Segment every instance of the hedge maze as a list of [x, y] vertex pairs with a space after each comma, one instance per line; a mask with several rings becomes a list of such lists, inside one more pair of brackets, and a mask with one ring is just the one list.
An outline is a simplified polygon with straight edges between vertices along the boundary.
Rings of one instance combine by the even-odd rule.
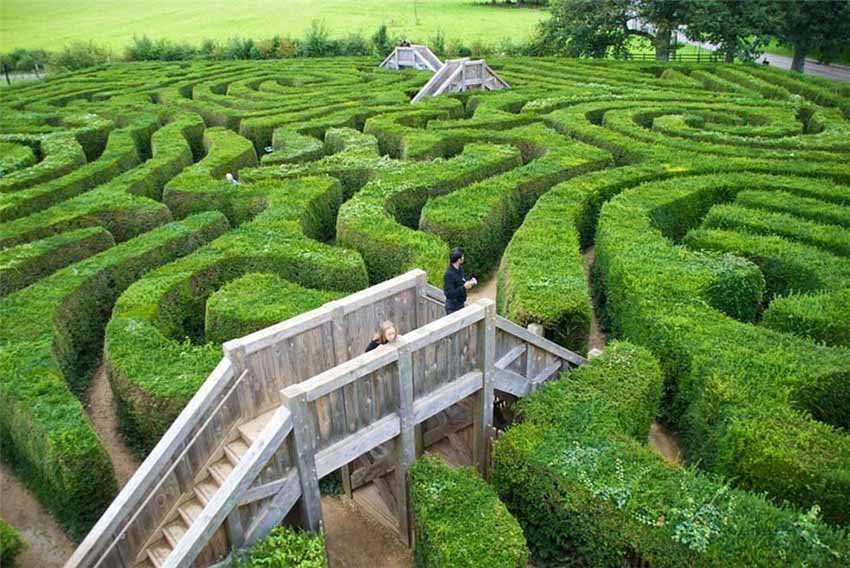
[[[756, 66], [671, 66], [544, 59], [503, 59], [492, 65], [514, 89], [438, 97], [413, 106], [408, 101], [430, 74], [379, 70], [371, 59], [115, 65], [0, 90], [0, 298], [2, 325], [0, 430], [4, 455], [73, 536], [81, 537], [114, 496], [116, 485], [109, 459], [83, 407], [88, 382], [102, 356], [127, 435], [138, 447], [150, 449], [220, 358], [220, 343], [418, 266], [438, 284], [450, 246], [466, 246], [467, 271], [480, 277], [498, 272], [498, 312], [522, 324], [541, 323], [549, 336], [574, 351], [587, 351], [593, 296], [612, 335], [642, 347], [616, 347], [608, 360], [649, 370], [647, 382], [621, 390], [599, 383], [559, 419], [529, 419], [523, 430], [531, 441], [507, 440], [497, 458], [503, 498], [522, 524], [535, 557], [553, 555], [542, 519], [576, 515], [600, 530], [586, 540], [626, 538], [603, 551], [574, 541], [566, 552], [611, 565], [631, 555], [689, 561], [708, 566], [731, 558], [715, 551], [738, 530], [760, 535], [735, 544], [742, 557], [767, 566], [782, 555], [818, 566], [849, 558], [850, 491], [850, 86]], [[562, 449], [559, 487], [583, 488], [583, 496], [560, 509], [525, 507], [535, 496], [515, 494], [513, 483], [555, 448]], [[680, 433], [688, 467], [676, 472], [653, 461], [642, 440], [654, 415]], [[737, 504], [704, 525], [695, 511], [689, 539], [652, 517], [684, 495], [698, 512], [721, 501]], [[614, 500], [599, 484], [649, 472], [639, 483], [659, 490], [649, 497], [627, 492]], [[576, 464], [605, 467], [616, 459], [626, 473], [580, 476]], [[565, 414], [592, 412], [591, 400], [607, 415], [585, 426]], [[583, 269], [582, 250], [594, 246], [593, 290]], [[628, 539], [605, 523], [625, 522], [635, 530]], [[766, 541], [779, 548], [778, 556], [754, 554]], [[729, 515], [745, 515], [748, 523], [721, 525]], [[559, 444], [539, 445], [560, 427]], [[642, 399], [622, 401], [623, 391]]]

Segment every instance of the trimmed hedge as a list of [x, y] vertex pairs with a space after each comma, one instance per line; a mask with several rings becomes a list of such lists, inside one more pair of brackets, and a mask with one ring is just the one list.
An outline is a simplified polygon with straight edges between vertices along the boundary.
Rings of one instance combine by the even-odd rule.
[[111, 235], [100, 227], [91, 227], [68, 232], [44, 239], [0, 251], [0, 297], [5, 296], [46, 276], [58, 269], [84, 259], [110, 247], [115, 244]]
[[430, 200], [422, 210], [419, 225], [420, 229], [438, 235], [452, 247], [462, 245], [465, 249], [467, 274], [482, 275], [493, 269], [512, 235], [536, 200], [552, 186], [568, 178], [593, 169], [599, 169], [610, 164], [610, 155], [606, 152], [565, 137], [540, 124], [504, 131], [483, 134], [494, 143], [512, 143], [532, 159], [523, 166]]
[[234, 208], [233, 194], [241, 191], [241, 186], [231, 184], [224, 179], [227, 172], [236, 176], [241, 168], [257, 165], [257, 155], [250, 141], [227, 129], [217, 127], [205, 130], [203, 136], [203, 145], [207, 152], [203, 160], [184, 170], [166, 184], [163, 193], [163, 201], [178, 219], [200, 211], [217, 210], [223, 212], [233, 224], [245, 220]]
[[[603, 206], [596, 234], [597, 272], [605, 300], [605, 310], [616, 334], [649, 347], [663, 362], [668, 378], [668, 398], [665, 416], [681, 432], [687, 458], [709, 471], [735, 478], [736, 485], [809, 508], [818, 503], [828, 521], [842, 524], [850, 519], [850, 438], [839, 429], [849, 423], [846, 381], [850, 380], [850, 351], [818, 347], [806, 341], [731, 320], [707, 306], [693, 286], [693, 275], [705, 266], [694, 253], [671, 245], [664, 235], [678, 234], [699, 222], [699, 211], [706, 211], [712, 200], [727, 199], [736, 182], [747, 188], [752, 175], [727, 175], [725, 188], [703, 180], [680, 179], [651, 183], [625, 192]], [[721, 297], [732, 300], [741, 293], [743, 281], [732, 279]], [[821, 184], [812, 179], [813, 188]]]
[[212, 294], [207, 301], [206, 308], [204, 338], [211, 343], [221, 343], [234, 338], [240, 337], [318, 307], [340, 297], [342, 293], [306, 288], [285, 280], [274, 274], [249, 273], [230, 282]]
[[0, 179], [1, 179], [13, 172], [30, 166], [36, 163], [37, 160], [32, 148], [22, 143], [16, 143], [4, 142], [0, 139]]
[[35, 493], [73, 538], [81, 537], [100, 515], [117, 490], [111, 463], [99, 441], [80, 402], [73, 394], [83, 392], [94, 365], [99, 357], [102, 332], [116, 297], [147, 270], [187, 253], [225, 231], [228, 225], [220, 213], [206, 213], [158, 228], [56, 272], [32, 285], [0, 299], [0, 310], [4, 315], [4, 324], [0, 329], [0, 340], [4, 345], [0, 358], [0, 441], [4, 459], [11, 463]]
[[465, 568], [524, 568], [529, 560], [525, 537], [519, 524], [499, 499], [494, 490], [470, 468], [455, 468], [432, 456], [423, 456], [410, 469], [412, 512], [415, 530], [415, 542], [414, 555], [417, 567], [425, 568], [450, 567]]
[[279, 128], [274, 131], [272, 140], [273, 152], [262, 155], [261, 164], [266, 165], [312, 161], [321, 158], [324, 154], [323, 142], [311, 136], [306, 136], [285, 128]]
[[754, 208], [794, 215], [816, 222], [837, 225], [850, 230], [850, 208], [844, 207], [836, 207], [834, 203], [830, 203], [811, 197], [792, 195], [784, 192], [752, 191], [741, 191], [736, 198], [736, 204], [750, 208]]
[[432, 283], [439, 283], [448, 258], [448, 245], [436, 236], [414, 231], [422, 208], [430, 197], [445, 193], [520, 165], [519, 153], [512, 147], [477, 144], [469, 144], [461, 155], [447, 160], [407, 163], [399, 167], [376, 172], [374, 179], [368, 183], [350, 200], [341, 207], [337, 222], [337, 243], [362, 253], [372, 283], [380, 282], [416, 267], [425, 269]]
[[[342, 197], [340, 183], [330, 178], [313, 177], [293, 180], [262, 182], [237, 188], [238, 205], [255, 214], [254, 218], [191, 254], [147, 274], [134, 283], [117, 301], [107, 328], [104, 355], [108, 376], [119, 405], [125, 430], [141, 447], [152, 447], [185, 405], [222, 356], [220, 346], [204, 337], [204, 306], [210, 296], [223, 285], [250, 273], [270, 273], [308, 288], [351, 293], [366, 287], [368, 280], [363, 260], [355, 252], [321, 243], [332, 235], [334, 217]], [[315, 297], [305, 291], [293, 311], [302, 312], [314, 307]], [[248, 307], [253, 298], [244, 298]]]
[[16, 558], [27, 546], [20, 533], [13, 527], [0, 518], [0, 565], [10, 567], [14, 567]]
[[828, 345], [850, 347], [850, 287], [842, 290], [817, 292], [813, 294], [795, 294], [773, 300], [763, 316], [761, 324], [771, 329], [808, 338]]
[[264, 538], [251, 547], [248, 551], [238, 554], [230, 566], [234, 568], [328, 568], [325, 549], [324, 538], [321, 533], [313, 533], [303, 532], [288, 526], [281, 526], [274, 529]]
[[86, 163], [86, 155], [81, 146], [71, 133], [57, 133], [43, 136], [40, 140], [35, 139], [40, 149], [41, 161], [30, 167], [12, 172], [0, 178], [0, 192], [5, 193], [28, 188], [38, 184], [44, 183], [61, 176], [65, 175], [82, 166]]
[[663, 378], [659, 365], [647, 350], [622, 342], [612, 342], [600, 357], [548, 384], [517, 405], [523, 422], [510, 428], [493, 446], [493, 482], [503, 500], [522, 523], [537, 565], [619, 566], [645, 562], [653, 566], [771, 566], [787, 565], [832, 566], [850, 562], [850, 539], [846, 531], [832, 528], [819, 519], [816, 507], [805, 513], [772, 504], [764, 497], [728, 487], [723, 481], [692, 468], [672, 466], [645, 445], [651, 422], [660, 409]]

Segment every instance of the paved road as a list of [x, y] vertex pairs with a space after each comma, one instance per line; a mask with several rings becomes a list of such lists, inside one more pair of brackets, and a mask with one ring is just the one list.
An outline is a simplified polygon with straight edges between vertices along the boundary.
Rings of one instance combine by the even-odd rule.
[[[814, 60], [808, 58], [804, 67], [804, 73], [841, 81], [850, 82], [850, 67], [839, 65], [826, 65], [818, 63]], [[760, 63], [767, 60], [771, 66], [787, 70], [791, 68], [792, 58], [786, 56], [774, 54], [763, 54], [758, 61]]]

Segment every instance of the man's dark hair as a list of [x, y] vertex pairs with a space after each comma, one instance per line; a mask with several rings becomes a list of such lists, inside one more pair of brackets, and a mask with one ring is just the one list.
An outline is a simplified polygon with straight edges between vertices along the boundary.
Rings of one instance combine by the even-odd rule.
[[451, 249], [449, 256], [450, 263], [454, 264], [456, 262], [462, 258], [464, 254], [464, 250], [463, 247], [455, 247]]

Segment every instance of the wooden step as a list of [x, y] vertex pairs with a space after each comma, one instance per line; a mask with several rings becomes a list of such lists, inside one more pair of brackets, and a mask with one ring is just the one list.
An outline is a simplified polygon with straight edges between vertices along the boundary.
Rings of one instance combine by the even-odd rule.
[[147, 557], [146, 556], [143, 560], [134, 564], [134, 568], [156, 568], [155, 564]]
[[188, 531], [188, 526], [180, 516], [179, 516], [167, 524], [163, 529], [163, 533], [166, 539], [173, 548], [176, 548], [177, 544], [182, 536]]
[[276, 411], [278, 409], [272, 409], [239, 426], [239, 431], [245, 439], [252, 444], [257, 440], [263, 429]]
[[148, 547], [146, 551], [148, 557], [153, 564], [158, 568], [164, 564], [168, 556], [173, 550], [164, 538], [163, 538]]
[[234, 467], [226, 456], [209, 467], [210, 474], [214, 477], [218, 484], [222, 485], [230, 474], [234, 469]]
[[243, 438], [237, 438], [237, 439], [225, 445], [224, 451], [232, 463], [236, 465], [240, 461], [242, 456], [246, 453], [249, 447]]
[[203, 504], [195, 496], [179, 506], [178, 511], [181, 517], [187, 526], [190, 526], [201, 513], [203, 509]]
[[212, 476], [208, 476], [196, 484], [194, 490], [200, 501], [205, 505], [210, 501], [220, 487]]

